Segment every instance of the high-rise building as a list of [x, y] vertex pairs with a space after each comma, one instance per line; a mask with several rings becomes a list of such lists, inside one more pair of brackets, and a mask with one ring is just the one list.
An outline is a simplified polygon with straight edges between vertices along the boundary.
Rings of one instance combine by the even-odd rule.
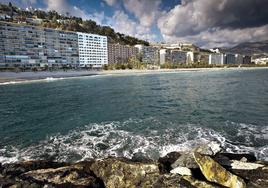
[[238, 64], [243, 64], [243, 56], [239, 54], [236, 54], [235, 57], [235, 63]]
[[170, 63], [172, 62], [172, 58], [171, 51], [170, 49], [161, 49], [159, 50], [160, 64], [162, 65], [166, 63]]
[[137, 57], [138, 53], [138, 48], [131, 46], [124, 45], [118, 44], [108, 43], [108, 62], [109, 64], [122, 63], [127, 63], [128, 59], [131, 57]]
[[70, 66], [76, 66], [79, 64], [78, 51], [78, 39], [76, 33], [44, 28], [25, 25], [11, 23], [5, 22], [0, 22], [0, 65], [7, 67], [21, 67], [44, 66], [44, 65], [51, 66], [58, 66], [60, 67], [65, 65]]
[[78, 32], [78, 41], [79, 55], [79, 59], [80, 67], [91, 67], [100, 68], [104, 65], [108, 65], [108, 56], [107, 41], [107, 37], [105, 36], [98, 35], [94, 34], [82, 33]]
[[220, 53], [212, 53], [214, 54], [210, 54], [209, 57], [209, 64], [222, 65], [225, 63], [225, 58], [224, 54]]
[[225, 54], [225, 63], [223, 64], [236, 64], [236, 59], [235, 55], [231, 54]]
[[197, 63], [199, 60], [199, 52], [194, 52], [190, 51], [188, 52], [187, 53], [187, 58], [186, 63], [189, 64]]
[[140, 45], [135, 45], [135, 47], [137, 47], [139, 51], [139, 53], [141, 56], [142, 62], [146, 63], [147, 64], [159, 64], [159, 49], [156, 47]]

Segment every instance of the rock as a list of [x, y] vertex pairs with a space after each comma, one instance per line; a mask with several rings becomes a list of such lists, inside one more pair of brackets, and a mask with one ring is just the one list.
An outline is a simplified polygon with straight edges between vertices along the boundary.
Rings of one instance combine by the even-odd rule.
[[1, 188], [10, 187], [28, 188], [42, 188], [45, 186], [42, 184], [43, 185], [39, 185], [31, 181], [23, 180], [16, 178], [18, 177], [14, 178], [13, 178], [9, 176], [5, 177], [1, 175], [0, 176], [0, 186]]
[[91, 169], [97, 177], [101, 178], [104, 182], [106, 188], [116, 188], [139, 187], [149, 187], [155, 182], [156, 182], [160, 175], [157, 163], [145, 163], [147, 164], [139, 163], [135, 163], [129, 160], [121, 158], [107, 158], [109, 159], [95, 161], [91, 166]]
[[22, 175], [23, 180], [24, 179], [31, 179], [40, 184], [44, 183], [48, 183], [52, 185], [70, 187], [85, 187], [100, 188], [104, 187], [104, 186], [103, 182], [92, 173], [85, 172], [83, 169], [78, 168], [74, 166], [65, 166], [67, 167], [62, 167], [54, 169], [53, 168], [45, 169], [41, 169], [27, 172]]
[[186, 176], [182, 178], [184, 179], [190, 183], [193, 187], [198, 188], [219, 188], [220, 186], [213, 184], [212, 184], [208, 182], [198, 180], [193, 178], [194, 177], [189, 176]]
[[234, 188], [242, 188], [246, 187], [244, 180], [237, 176], [229, 172], [219, 164], [212, 159], [211, 157], [202, 155], [196, 152], [194, 152], [194, 157], [200, 168], [202, 172], [208, 181], [216, 183], [227, 187]]
[[219, 152], [221, 151], [221, 149], [220, 144], [219, 144], [216, 142], [212, 141], [212, 142], [207, 143], [209, 144], [202, 145], [196, 148], [195, 151], [201, 154], [206, 155], [214, 156], [215, 155]]
[[169, 153], [163, 157], [160, 157], [158, 160], [159, 165], [159, 169], [161, 173], [169, 173], [172, 169], [171, 165], [182, 155], [178, 152], [172, 152], [170, 153]]
[[221, 165], [225, 166], [226, 167], [231, 167], [231, 161], [227, 156], [223, 155], [222, 156], [220, 152], [219, 154], [216, 155], [213, 159]]
[[199, 167], [194, 158], [192, 153], [188, 152], [184, 152], [186, 153], [181, 153], [181, 156], [171, 165], [172, 169], [179, 167], [186, 167], [191, 169], [194, 168], [199, 168]]
[[268, 187], [268, 167], [260, 167], [260, 168], [248, 170], [242, 169], [230, 169], [231, 172], [243, 178], [248, 182], [248, 187]]
[[133, 163], [134, 162], [138, 162], [149, 163], [153, 162], [153, 160], [145, 156], [143, 153], [139, 152], [138, 153], [134, 153], [133, 157], [132, 158]]
[[4, 164], [2, 167], [2, 174], [5, 175], [9, 175], [16, 176], [29, 171], [33, 170], [51, 168], [56, 168], [68, 165], [68, 163], [53, 162], [44, 160], [40, 160], [42, 161], [27, 161], [10, 164]]
[[231, 168], [234, 169], [250, 170], [256, 169], [261, 167], [265, 167], [264, 166], [263, 164], [252, 163], [239, 161], [233, 160], [231, 162]]
[[182, 178], [183, 177], [177, 174], [164, 174], [159, 176], [156, 182], [155, 182], [150, 186], [148, 187], [159, 188], [197, 188], [193, 186], [192, 186], [190, 182]]
[[186, 175], [187, 176], [191, 176], [192, 174], [190, 169], [185, 167], [178, 167], [174, 168], [174, 169], [170, 171], [170, 173], [175, 174], [179, 174], [183, 176]]
[[255, 154], [247, 153], [236, 154], [234, 153], [219, 153], [219, 155], [227, 157], [231, 160], [240, 160], [244, 158], [248, 159], [247, 160], [246, 162], [255, 162], [257, 160], [255, 156], [253, 155]]

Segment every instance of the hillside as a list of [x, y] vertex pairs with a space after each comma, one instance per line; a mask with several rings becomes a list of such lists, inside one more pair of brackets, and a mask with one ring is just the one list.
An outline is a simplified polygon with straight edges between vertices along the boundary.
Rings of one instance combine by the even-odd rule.
[[238, 53], [247, 55], [262, 54], [268, 54], [268, 40], [264, 41], [256, 42], [247, 42], [239, 44], [238, 45], [231, 48], [225, 49], [224, 50], [224, 51], [232, 53]]
[[[49, 28], [79, 32], [91, 33], [95, 34], [104, 35], [108, 37], [109, 42], [114, 43], [119, 43], [125, 45], [132, 45], [141, 44], [148, 45], [150, 44], [146, 41], [114, 31], [114, 29], [108, 26], [102, 26], [98, 25], [95, 21], [91, 20], [84, 20], [81, 18], [70, 16], [68, 15], [71, 14], [67, 12], [66, 15], [62, 15], [54, 11], [48, 11], [48, 12], [41, 10], [34, 9], [26, 10], [16, 7], [9, 3], [9, 5], [3, 4], [0, 3], [0, 14], [8, 15], [10, 18], [4, 21], [19, 23], [28, 23], [26, 24]], [[34, 24], [26, 20], [30, 18], [40, 19], [43, 21], [40, 23]]]

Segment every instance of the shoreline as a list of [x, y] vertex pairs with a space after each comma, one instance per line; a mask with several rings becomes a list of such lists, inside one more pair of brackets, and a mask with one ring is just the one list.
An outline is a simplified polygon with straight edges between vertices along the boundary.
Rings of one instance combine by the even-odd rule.
[[268, 67], [242, 67], [240, 68], [236, 67], [232, 67], [228, 68], [221, 67], [219, 68], [189, 68], [169, 69], [143, 70], [135, 69], [117, 70], [87, 71], [72, 71], [74, 70], [68, 71], [55, 71], [49, 72], [51, 71], [34, 72], [28, 71], [30, 72], [18, 72], [20, 73], [12, 72], [0, 72], [0, 85], [18, 84], [22, 83], [33, 82], [44, 81], [61, 80], [66, 79], [86, 77], [93, 76], [99, 76], [120, 75], [153, 74], [168, 73], [189, 72], [210, 71], [214, 71], [237, 70], [245, 70], [264, 69], [268, 69]]
[[135, 155], [132, 159], [116, 157], [111, 157], [100, 159], [91, 159], [73, 163], [44, 160], [22, 161], [15, 163], [0, 164], [0, 187], [64, 187], [88, 187], [105, 188], [148, 187], [157, 188], [161, 187], [166, 188], [191, 187], [191, 188], [234, 187], [240, 188], [253, 187], [267, 187], [268, 170], [267, 162], [258, 160], [252, 153], [228, 153], [222, 152], [221, 146], [215, 142], [210, 142], [205, 145], [201, 145], [187, 152], [174, 151], [156, 160], [152, 160], [140, 155]]

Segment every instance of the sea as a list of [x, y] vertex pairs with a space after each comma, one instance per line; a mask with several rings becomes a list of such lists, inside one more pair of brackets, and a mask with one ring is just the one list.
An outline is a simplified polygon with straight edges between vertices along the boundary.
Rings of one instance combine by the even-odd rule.
[[227, 70], [207, 70], [141, 74], [119, 75], [99, 75], [65, 79], [57, 78], [51, 78], [40, 81], [32, 81], [20, 83], [0, 84], [0, 163], [9, 163], [18, 161], [43, 159], [48, 160], [73, 162], [95, 158], [101, 158], [112, 156], [132, 158], [134, 154], [155, 159], [174, 151], [188, 151], [199, 145], [214, 141], [220, 143], [223, 151], [241, 153], [247, 152], [253, 153], [261, 160], [268, 160], [268, 69], [243, 69]]

